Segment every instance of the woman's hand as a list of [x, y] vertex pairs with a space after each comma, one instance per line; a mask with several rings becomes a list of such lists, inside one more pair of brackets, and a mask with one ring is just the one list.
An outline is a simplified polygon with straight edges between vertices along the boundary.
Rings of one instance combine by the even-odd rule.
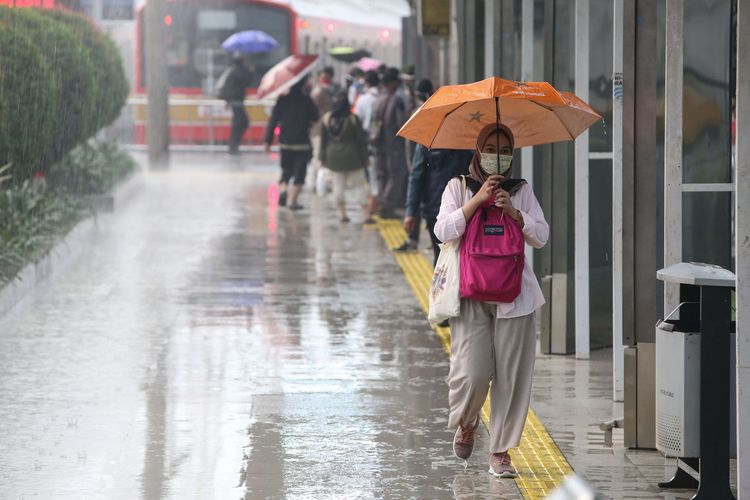
[[495, 196], [496, 191], [499, 189], [499, 186], [503, 179], [503, 176], [497, 175], [491, 175], [483, 184], [479, 191], [475, 196], [475, 197], [480, 204], [484, 203], [488, 200]]
[[466, 221], [469, 221], [477, 209], [491, 199], [494, 199], [495, 193], [504, 177], [499, 175], [492, 175], [485, 181], [479, 190], [467, 203], [462, 206], [462, 210]]
[[508, 213], [513, 213], [513, 206], [510, 197], [509, 193], [501, 188], [499, 188], [495, 193], [495, 206], [504, 210]]
[[515, 209], [512, 204], [511, 198], [509, 193], [499, 187], [495, 194], [495, 206], [503, 210], [505, 214], [509, 215], [522, 229], [524, 225], [523, 218], [519, 210]]

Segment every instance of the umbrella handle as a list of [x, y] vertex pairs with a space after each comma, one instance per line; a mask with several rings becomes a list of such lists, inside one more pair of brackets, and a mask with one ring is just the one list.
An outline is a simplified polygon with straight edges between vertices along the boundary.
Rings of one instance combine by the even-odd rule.
[[[499, 96], [494, 96], [496, 111], [496, 161], [499, 166], [499, 156], [500, 158], [499, 149], [499, 134], [500, 136], [499, 129], [500, 122], [499, 107]], [[503, 213], [504, 215], [504, 210]]]

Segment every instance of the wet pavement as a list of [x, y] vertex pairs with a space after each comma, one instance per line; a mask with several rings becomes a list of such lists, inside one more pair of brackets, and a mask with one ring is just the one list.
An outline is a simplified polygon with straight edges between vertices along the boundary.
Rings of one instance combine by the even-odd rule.
[[[304, 195], [305, 209], [297, 214], [276, 206], [276, 163], [257, 153], [235, 163], [216, 155], [175, 155], [171, 171], [146, 174], [142, 192], [118, 213], [101, 217], [95, 240], [67, 267], [0, 321], [0, 499], [125, 499], [404, 498], [521, 499], [514, 481], [494, 479], [487, 474], [487, 436], [484, 427], [467, 468], [451, 454], [452, 433], [446, 429], [448, 360], [402, 272], [375, 227], [365, 226], [352, 206], [353, 223], [340, 227], [330, 201]], [[693, 491], [660, 492], [655, 484], [674, 470], [674, 463], [656, 452], [624, 449], [621, 430], [615, 430], [613, 447], [606, 447], [598, 423], [622, 415], [622, 405], [611, 402], [611, 352], [595, 350], [589, 362], [558, 356], [537, 356], [532, 406], [573, 468], [607, 498], [691, 498]]]
[[0, 322], [0, 498], [122, 499], [403, 498], [520, 498], [513, 481], [492, 479], [487, 473], [487, 436], [482, 436], [467, 469], [452, 455], [447, 421], [447, 357], [426, 322], [421, 309], [377, 231], [356, 221], [340, 227], [327, 200], [302, 199], [308, 208], [298, 213], [276, 207], [276, 166], [263, 155], [244, 155], [240, 164], [227, 163], [221, 156], [174, 156], [171, 171], [146, 175], [143, 191], [120, 212], [101, 218], [96, 240], [67, 268]]
[[[633, 450], [623, 447], [623, 429], [613, 429], [613, 447], [605, 446], [604, 433], [599, 428], [600, 423], [623, 416], [623, 404], [612, 402], [612, 386], [611, 349], [593, 350], [589, 361], [582, 361], [566, 356], [537, 356], [534, 383], [532, 406], [545, 425], [548, 431], [577, 474], [584, 478], [603, 498], [624, 499], [691, 499], [696, 490], [660, 490], [656, 483], [672, 477], [676, 469], [676, 460], [664, 457], [660, 452], [653, 450]], [[730, 460], [730, 473], [733, 490], [736, 484], [736, 462]]]

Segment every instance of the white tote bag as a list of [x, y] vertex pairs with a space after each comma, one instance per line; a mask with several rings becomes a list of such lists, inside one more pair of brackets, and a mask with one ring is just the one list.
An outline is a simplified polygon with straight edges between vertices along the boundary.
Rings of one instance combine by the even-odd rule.
[[[460, 307], [460, 260], [459, 253], [461, 237], [440, 245], [440, 253], [434, 269], [429, 296], [429, 303], [428, 320], [434, 324], [459, 315]], [[466, 182], [462, 176], [462, 201], [465, 196]]]
[[460, 272], [459, 268], [460, 262], [459, 254], [460, 238], [440, 245], [440, 253], [434, 270], [430, 289], [428, 319], [432, 323], [440, 323], [446, 319], [459, 316], [460, 307], [460, 295], [459, 286]]

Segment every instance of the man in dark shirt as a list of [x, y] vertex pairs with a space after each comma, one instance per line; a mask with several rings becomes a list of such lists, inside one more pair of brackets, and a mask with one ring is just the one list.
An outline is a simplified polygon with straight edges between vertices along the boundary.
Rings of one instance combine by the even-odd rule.
[[247, 67], [241, 54], [236, 52], [233, 56], [232, 67], [228, 69], [226, 75], [222, 75], [221, 81], [219, 85], [219, 96], [226, 101], [232, 112], [231, 131], [229, 145], [229, 155], [235, 155], [239, 154], [239, 145], [242, 137], [249, 124], [249, 120], [245, 109], [244, 102], [247, 87], [251, 84], [253, 78], [253, 74]]
[[409, 176], [407, 197], [404, 222], [404, 228], [408, 234], [413, 231], [417, 222], [420, 209], [422, 217], [425, 219], [432, 243], [435, 263], [438, 259], [440, 242], [434, 234], [434, 228], [440, 208], [442, 195], [448, 182], [455, 176], [468, 174], [468, 169], [474, 152], [470, 150], [428, 149], [422, 145], [417, 145], [414, 153], [412, 170]]
[[289, 209], [298, 210], [303, 207], [296, 202], [305, 180], [308, 163], [312, 156], [312, 147], [310, 139], [310, 132], [312, 125], [318, 121], [319, 117], [318, 111], [313, 101], [303, 90], [307, 82], [306, 78], [292, 86], [287, 95], [281, 96], [274, 107], [267, 126], [265, 138], [266, 152], [270, 151], [270, 147], [273, 142], [276, 126], [280, 125], [279, 142], [281, 167], [282, 173], [279, 185], [280, 192], [279, 205], [284, 207], [287, 203], [287, 189], [290, 182], [289, 193]]
[[400, 210], [404, 205], [408, 172], [406, 159], [405, 140], [395, 135], [410, 115], [411, 108], [406, 97], [401, 89], [399, 71], [395, 68], [388, 68], [383, 75], [383, 91], [378, 95], [373, 111], [374, 126], [379, 128], [378, 143], [373, 145], [377, 161], [379, 193], [380, 216], [384, 218], [399, 218], [395, 213], [396, 209]]

